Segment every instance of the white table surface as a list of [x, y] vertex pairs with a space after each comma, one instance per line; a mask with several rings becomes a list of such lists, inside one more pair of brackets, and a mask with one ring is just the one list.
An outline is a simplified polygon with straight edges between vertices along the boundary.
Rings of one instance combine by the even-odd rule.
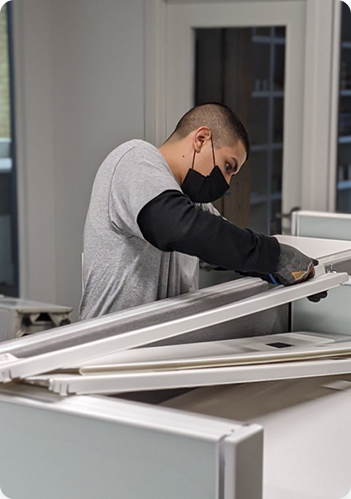
[[295, 247], [307, 255], [316, 259], [336, 255], [340, 253], [349, 252], [351, 255], [351, 241], [344, 241], [323, 239], [299, 237], [293, 236], [277, 235], [276, 237], [280, 243], [288, 244]]
[[[340, 499], [348, 496], [351, 488], [351, 375], [334, 377], [251, 384], [247, 385], [201, 388], [162, 404], [168, 407], [209, 415], [260, 424], [264, 427], [265, 440], [264, 461], [264, 499]], [[341, 381], [342, 390], [324, 386]]]

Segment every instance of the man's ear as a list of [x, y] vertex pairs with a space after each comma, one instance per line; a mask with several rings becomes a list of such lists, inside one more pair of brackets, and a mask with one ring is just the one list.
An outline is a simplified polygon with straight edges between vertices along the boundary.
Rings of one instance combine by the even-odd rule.
[[208, 127], [204, 126], [198, 129], [195, 134], [194, 139], [194, 148], [197, 153], [199, 153], [203, 147], [206, 142], [211, 139], [211, 131]]

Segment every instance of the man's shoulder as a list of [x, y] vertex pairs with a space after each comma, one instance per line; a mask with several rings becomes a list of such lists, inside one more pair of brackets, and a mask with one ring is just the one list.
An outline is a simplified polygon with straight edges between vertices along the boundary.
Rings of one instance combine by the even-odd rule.
[[142, 190], [149, 184], [166, 186], [167, 189], [179, 189], [179, 185], [176, 180], [164, 158], [157, 148], [144, 140], [135, 139], [124, 143], [111, 152], [100, 167], [102, 177], [108, 177], [109, 181], [113, 178], [117, 181], [113, 185], [117, 186], [133, 184], [139, 186]]
[[138, 175], [144, 172], [149, 175], [151, 172], [155, 176], [159, 175], [174, 178], [170, 169], [164, 158], [158, 149], [153, 145], [141, 139], [135, 139], [122, 144], [111, 153], [112, 164], [113, 163], [117, 169], [127, 169], [129, 176], [134, 170]]
[[119, 166], [125, 166], [131, 169], [140, 167], [142, 163], [148, 162], [159, 168], [168, 170], [169, 168], [159, 150], [151, 144], [141, 139], [134, 139], [123, 143], [110, 152], [102, 164], [103, 167], [108, 169], [112, 168], [114, 169]]
[[137, 153], [141, 151], [144, 153], [150, 153], [159, 156], [160, 154], [157, 148], [151, 144], [141, 139], [133, 139], [123, 143], [113, 150], [110, 155], [123, 157], [125, 155], [131, 152]]

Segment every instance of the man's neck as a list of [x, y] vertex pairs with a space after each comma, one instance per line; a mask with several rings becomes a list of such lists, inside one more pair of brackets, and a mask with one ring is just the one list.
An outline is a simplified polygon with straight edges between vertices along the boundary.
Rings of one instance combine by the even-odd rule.
[[183, 183], [186, 174], [186, 170], [185, 165], [186, 161], [185, 157], [183, 153], [183, 148], [180, 140], [179, 142], [168, 143], [168, 141], [159, 147], [159, 151], [162, 155], [167, 163], [174, 176], [180, 185]]

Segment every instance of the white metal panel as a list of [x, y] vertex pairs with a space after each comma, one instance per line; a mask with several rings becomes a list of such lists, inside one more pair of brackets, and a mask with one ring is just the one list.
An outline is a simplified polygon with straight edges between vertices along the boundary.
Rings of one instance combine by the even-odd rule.
[[169, 338], [226, 322], [289, 303], [301, 298], [310, 296], [338, 286], [348, 281], [348, 274], [327, 274], [310, 280], [297, 286], [285, 287], [280, 286], [246, 299], [202, 313], [161, 324], [83, 344], [27, 358], [23, 358], [0, 365], [0, 382], [8, 382], [13, 379], [26, 377], [55, 370], [110, 353], [136, 347], [155, 342], [162, 339]]
[[74, 323], [68, 326], [58, 328], [54, 331], [39, 333], [32, 336], [5, 342], [0, 342], [0, 353], [6, 353], [18, 348], [25, 349], [28, 347], [42, 348], [54, 343], [59, 346], [62, 342], [66, 342], [76, 334], [87, 333], [101, 329], [111, 327], [119, 321], [137, 319], [144, 315], [151, 314], [157, 311], [168, 311], [177, 307], [185, 303], [190, 303], [194, 304], [198, 301], [203, 301], [216, 295], [230, 291], [241, 293], [249, 290], [262, 283], [261, 279], [253, 278], [245, 278], [234, 281], [215, 286], [188, 294], [162, 300], [93, 319], [82, 322]]
[[292, 330], [319, 331], [320, 333], [329, 332], [337, 333], [351, 337], [351, 312], [350, 308], [351, 300], [351, 286], [342, 286], [342, 287], [330, 290], [328, 294], [328, 299], [323, 300], [319, 303], [311, 303], [306, 300], [296, 301], [292, 307]]
[[[224, 445], [228, 436], [229, 441], [225, 448], [230, 446], [234, 456], [236, 443], [240, 446], [253, 437], [257, 444], [252, 455], [254, 465], [258, 467], [257, 480], [261, 482], [262, 444], [257, 438], [262, 432], [258, 425], [246, 426], [233, 422], [183, 413], [169, 409], [103, 398], [83, 397], [72, 397], [66, 401], [27, 387], [14, 387], [0, 392], [0, 436], [1, 442], [0, 465], [0, 487], [7, 497], [33, 499], [41, 498], [60, 499], [94, 499], [98, 497], [132, 499], [178, 499], [185, 496], [194, 499], [224, 499], [225, 460]], [[231, 498], [245, 499], [232, 493]], [[261, 491], [253, 499], [261, 499]]]
[[167, 411], [156, 406], [121, 400], [113, 398], [92, 396], [62, 398], [43, 390], [33, 387], [18, 384], [0, 387], [0, 402], [5, 403], [24, 406], [30, 409], [46, 410], [52, 413], [67, 414], [77, 417], [86, 417], [90, 419], [96, 419], [108, 423], [127, 423], [135, 427], [142, 426], [150, 430], [166, 432], [182, 435], [189, 435], [212, 442], [218, 441], [223, 434], [230, 434], [238, 432], [243, 424], [229, 420], [220, 420], [209, 418], [198, 418], [192, 414]]
[[300, 379], [345, 374], [351, 374], [351, 358], [341, 358], [336, 360], [327, 359], [246, 366], [224, 367], [190, 370], [156, 372], [137, 372], [124, 374], [89, 375], [85, 376], [64, 374], [57, 374], [28, 377], [27, 382], [35, 385], [47, 387], [49, 390], [62, 396], [74, 394], [78, 395], [89, 394], [112, 394], [171, 389], [250, 383], [292, 379]]
[[240, 443], [236, 437], [234, 446], [234, 438], [229, 436], [225, 440], [223, 444], [223, 450], [225, 466], [224, 467], [224, 480], [223, 499], [262, 499], [263, 480], [262, 464], [257, 458], [261, 454], [260, 449], [262, 445], [262, 457], [263, 455], [263, 440], [261, 431], [253, 435], [251, 430], [249, 439], [243, 434], [243, 439]]
[[346, 334], [344, 340], [340, 340], [336, 343], [332, 334], [325, 337], [317, 334], [311, 336], [307, 333], [289, 333], [227, 341], [222, 346], [219, 341], [213, 347], [211, 342], [200, 344], [186, 344], [188, 351], [184, 356], [180, 353], [185, 351], [184, 345], [177, 346], [137, 349], [129, 352], [136, 353], [134, 357], [140, 360], [134, 360], [132, 355], [129, 362], [119, 361], [117, 356], [114, 363], [103, 363], [98, 359], [90, 365], [82, 365], [79, 369], [80, 374], [84, 375], [95, 374], [116, 374], [128, 372], [181, 370], [220, 367], [231, 367], [243, 365], [265, 364], [282, 362], [286, 361], [309, 360], [317, 358], [351, 355], [351, 343]]
[[111, 366], [117, 366], [124, 368], [129, 365], [136, 366], [147, 363], [157, 365], [170, 362], [177, 362], [181, 361], [187, 363], [201, 359], [212, 358], [218, 358], [222, 359], [238, 353], [269, 352], [278, 350], [270, 344], [279, 342], [291, 345], [293, 349], [333, 343], [336, 340], [334, 336], [321, 335], [315, 334], [311, 335], [300, 330], [294, 333], [288, 333], [269, 335], [258, 337], [244, 338], [221, 341], [215, 341], [178, 345], [132, 349], [111, 354], [88, 361], [83, 364], [69, 366], [79, 368], [81, 373], [87, 373], [101, 369], [106, 370]]
[[[193, 369], [154, 371], [138, 371], [116, 374], [92, 374], [83, 376], [66, 374], [51, 374], [29, 377], [27, 382], [48, 387], [52, 391], [63, 396], [71, 394], [91, 394], [96, 393], [103, 394], [181, 388], [260, 382], [289, 379], [299, 379], [351, 373], [351, 341], [337, 349], [326, 348], [322, 355], [319, 351], [320, 358], [316, 355], [314, 360], [299, 360], [287, 362], [278, 362], [278, 354], [275, 362], [266, 364], [240, 365], [232, 367], [212, 367]], [[311, 355], [306, 357], [314, 359]], [[343, 356], [339, 353], [343, 351]]]
[[300, 211], [292, 213], [292, 233], [294, 236], [298, 236], [323, 239], [323, 238], [340, 240], [345, 241], [351, 241], [351, 214], [345, 214], [309, 211]]
[[281, 235], [276, 235], [276, 237], [280, 243], [291, 245], [312, 258], [319, 259], [325, 264], [327, 259], [333, 258], [335, 260], [346, 259], [351, 258], [351, 241], [342, 241], [330, 239], [321, 239], [309, 237], [301, 237]]

